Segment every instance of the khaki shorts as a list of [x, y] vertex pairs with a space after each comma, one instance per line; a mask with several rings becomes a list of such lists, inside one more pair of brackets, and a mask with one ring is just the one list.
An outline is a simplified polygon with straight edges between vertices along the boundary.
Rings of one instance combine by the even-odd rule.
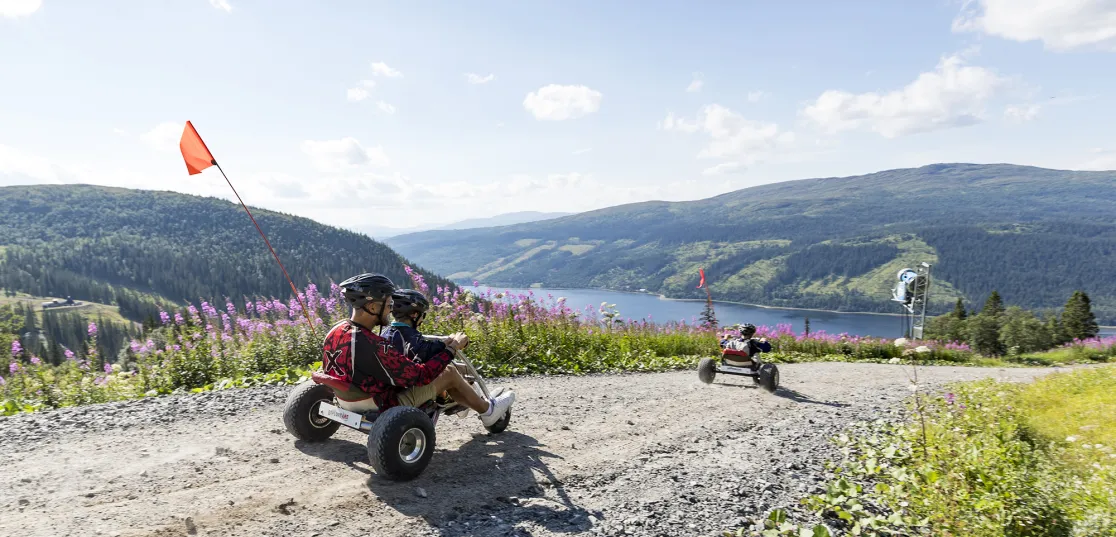
[[431, 383], [425, 385], [413, 387], [398, 393], [398, 398], [401, 404], [405, 406], [417, 407], [428, 401], [434, 400], [439, 395], [432, 381]]

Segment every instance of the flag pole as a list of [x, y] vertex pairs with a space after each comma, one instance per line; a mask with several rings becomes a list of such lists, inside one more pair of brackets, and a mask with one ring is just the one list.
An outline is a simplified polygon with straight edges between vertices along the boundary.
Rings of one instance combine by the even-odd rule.
[[223, 170], [214, 158], [211, 162], [220, 172], [232, 190], [240, 203], [247, 213], [277, 262], [290, 285], [295, 298], [299, 303], [313, 335], [317, 337], [316, 331], [305, 304], [300, 296], [296, 286], [294, 284], [269, 241], [247, 206], [243, 201]]

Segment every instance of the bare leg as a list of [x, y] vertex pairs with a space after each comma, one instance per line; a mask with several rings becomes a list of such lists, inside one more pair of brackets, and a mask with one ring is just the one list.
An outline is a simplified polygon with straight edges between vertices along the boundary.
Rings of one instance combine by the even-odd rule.
[[479, 413], [487, 412], [489, 408], [489, 402], [474, 390], [463, 377], [456, 367], [449, 366], [432, 383], [438, 392], [448, 391], [455, 401]]

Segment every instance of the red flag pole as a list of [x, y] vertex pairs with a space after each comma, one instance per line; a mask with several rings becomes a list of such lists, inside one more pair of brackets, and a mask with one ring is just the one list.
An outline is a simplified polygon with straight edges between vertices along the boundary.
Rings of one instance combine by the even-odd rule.
[[226, 181], [247, 213], [272, 254], [290, 285], [296, 299], [302, 308], [305, 317], [313, 334], [316, 338], [316, 331], [305, 304], [300, 296], [296, 286], [294, 284], [269, 241], [252, 214], [237, 192], [221, 167], [215, 159], [211, 162], [219, 170]]

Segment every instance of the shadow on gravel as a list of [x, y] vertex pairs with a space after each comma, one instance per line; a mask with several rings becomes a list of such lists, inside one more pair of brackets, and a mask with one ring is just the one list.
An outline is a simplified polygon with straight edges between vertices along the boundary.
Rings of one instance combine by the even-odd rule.
[[830, 401], [822, 401], [811, 398], [810, 396], [785, 387], [780, 387], [772, 394], [795, 402], [821, 405], [841, 408], [850, 406], [849, 404]]
[[[532, 535], [528, 530], [512, 526], [521, 523], [543, 528], [552, 533], [581, 533], [591, 530], [590, 514], [603, 519], [602, 513], [589, 511], [576, 505], [566, 492], [565, 487], [547, 465], [545, 459], [562, 459], [558, 455], [548, 452], [534, 437], [511, 431], [494, 435], [478, 434], [457, 449], [437, 451], [427, 470], [414, 481], [403, 483], [392, 482], [373, 474], [367, 482], [370, 491], [388, 506], [409, 517], [421, 517], [443, 537], [513, 535]], [[427, 497], [421, 498], [420, 487]]]
[[369, 475], [373, 473], [368, 466], [368, 453], [365, 445], [339, 438], [334, 437], [325, 442], [307, 442], [297, 439], [294, 446], [302, 453], [332, 462], [344, 463], [349, 467]]

